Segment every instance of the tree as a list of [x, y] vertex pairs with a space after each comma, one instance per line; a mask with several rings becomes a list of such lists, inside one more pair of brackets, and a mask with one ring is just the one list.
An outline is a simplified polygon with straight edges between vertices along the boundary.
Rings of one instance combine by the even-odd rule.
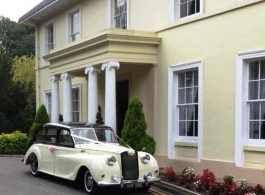
[[101, 114], [101, 107], [102, 106], [98, 105], [98, 111], [96, 117], [97, 120], [96, 121], [97, 124], [104, 124], [103, 118]]
[[26, 102], [26, 93], [23, 89], [24, 85], [19, 82], [15, 83], [12, 79], [13, 75], [11, 71], [11, 68], [12, 60], [2, 53], [0, 51], [0, 103], [1, 101], [0, 108], [0, 119], [1, 123], [0, 128], [0, 132], [3, 132], [8, 133], [13, 131], [19, 129], [20, 125], [19, 121], [23, 121], [24, 120], [20, 118], [20, 115], [21, 111], [25, 108]]
[[36, 112], [36, 91], [35, 78], [36, 80], [35, 71], [35, 59], [32, 57], [23, 56], [21, 57], [15, 57], [14, 60], [12, 68], [13, 77], [13, 81], [16, 83], [20, 83], [24, 85], [23, 89], [26, 95], [26, 103], [25, 108], [20, 114], [20, 118], [24, 119], [22, 124], [21, 125], [24, 129], [28, 130], [32, 124], [33, 123]]
[[35, 28], [32, 26], [28, 26], [20, 24], [10, 20], [10, 19], [3, 16], [0, 16], [0, 51], [8, 57], [13, 59], [16, 55], [20, 57], [24, 55], [30, 56], [34, 56], [35, 54]]
[[142, 105], [140, 101], [139, 101], [137, 97], [133, 97], [135, 98], [132, 98], [129, 104], [128, 109], [125, 116], [124, 125], [122, 132], [122, 137], [121, 137], [124, 142], [134, 149], [138, 151], [145, 147], [147, 152], [154, 154], [155, 152], [156, 141], [150, 136], [146, 134], [147, 125], [144, 114], [142, 110]]
[[46, 109], [44, 105], [42, 104], [38, 109], [33, 123], [28, 134], [28, 138], [29, 148], [32, 145], [34, 136], [35, 136], [36, 132], [40, 127], [46, 123], [50, 122], [49, 121], [49, 116]]

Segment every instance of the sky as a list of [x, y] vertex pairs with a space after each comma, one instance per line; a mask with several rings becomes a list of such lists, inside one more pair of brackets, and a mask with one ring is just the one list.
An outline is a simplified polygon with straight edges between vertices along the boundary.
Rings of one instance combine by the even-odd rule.
[[22, 16], [42, 1], [43, 0], [0, 0], [0, 17], [2, 14], [2, 16], [10, 18], [10, 20], [17, 22], [18, 22], [19, 18]]

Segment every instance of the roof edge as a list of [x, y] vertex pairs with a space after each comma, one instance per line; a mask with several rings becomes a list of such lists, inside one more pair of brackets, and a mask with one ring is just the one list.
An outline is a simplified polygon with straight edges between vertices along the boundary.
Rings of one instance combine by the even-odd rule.
[[33, 16], [42, 10], [54, 3], [60, 0], [43, 0], [42, 2], [37, 5], [25, 14], [19, 18], [18, 23], [24, 23], [28, 20]]

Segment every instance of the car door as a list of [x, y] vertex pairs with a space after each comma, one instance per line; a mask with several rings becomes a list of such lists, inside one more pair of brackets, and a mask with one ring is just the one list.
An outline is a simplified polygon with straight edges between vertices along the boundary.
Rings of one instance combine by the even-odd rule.
[[56, 149], [54, 153], [55, 155], [55, 165], [54, 163], [55, 169], [55, 175], [59, 177], [70, 179], [74, 172], [76, 168], [76, 162], [73, 155], [77, 153], [77, 151], [74, 147], [74, 143], [70, 134], [70, 130], [68, 129], [60, 129], [59, 131], [59, 135]]
[[54, 151], [56, 148], [57, 133], [57, 129], [58, 128], [50, 126], [52, 127], [46, 127], [46, 133], [44, 137], [45, 141], [39, 146], [40, 150], [40, 168], [39, 166], [40, 171], [53, 175], [54, 175], [54, 165], [55, 155]]

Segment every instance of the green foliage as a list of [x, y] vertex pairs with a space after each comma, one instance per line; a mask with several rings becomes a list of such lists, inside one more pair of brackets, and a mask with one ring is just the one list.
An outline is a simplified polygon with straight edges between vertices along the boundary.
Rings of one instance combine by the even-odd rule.
[[125, 116], [124, 125], [122, 132], [122, 140], [133, 148], [138, 151], [143, 149], [141, 148], [145, 147], [146, 148], [146, 152], [153, 154], [155, 153], [155, 149], [156, 143], [154, 139], [150, 136], [146, 134], [147, 125], [144, 114], [142, 110], [142, 105], [140, 101], [139, 101], [137, 97], [133, 97], [135, 98], [132, 98], [129, 104], [128, 109]]
[[16, 131], [10, 134], [6, 134], [2, 133], [0, 136], [0, 154], [24, 154], [27, 148], [27, 138], [26, 134], [20, 132], [20, 131]]
[[97, 124], [104, 124], [103, 118], [101, 112], [101, 107], [102, 106], [98, 105], [98, 111], [96, 117], [97, 120], [96, 121]]
[[29, 146], [31, 145], [36, 132], [43, 124], [44, 126], [44, 124], [49, 122], [49, 116], [44, 105], [41, 105], [38, 109], [38, 110], [35, 117], [34, 121], [31, 127], [29, 132], [28, 139]]
[[12, 61], [3, 54], [2, 55], [0, 51], [0, 103], [1, 101], [0, 108], [0, 119], [1, 123], [0, 128], [0, 133], [3, 132], [7, 133], [11, 132], [16, 129], [21, 129], [23, 130], [23, 118], [21, 118], [20, 114], [25, 109], [26, 101], [27, 103], [26, 97], [26, 93], [24, 90], [24, 85], [19, 82], [15, 83], [12, 79], [13, 74], [12, 74], [11, 70], [12, 66], [11, 67]]
[[20, 24], [16, 22], [12, 21], [8, 18], [1, 16], [0, 17], [0, 53], [4, 53], [8, 58], [14, 58], [17, 56], [21, 57], [21, 56], [25, 55], [30, 56], [34, 56], [35, 54], [35, 28], [32, 26], [28, 26]]

